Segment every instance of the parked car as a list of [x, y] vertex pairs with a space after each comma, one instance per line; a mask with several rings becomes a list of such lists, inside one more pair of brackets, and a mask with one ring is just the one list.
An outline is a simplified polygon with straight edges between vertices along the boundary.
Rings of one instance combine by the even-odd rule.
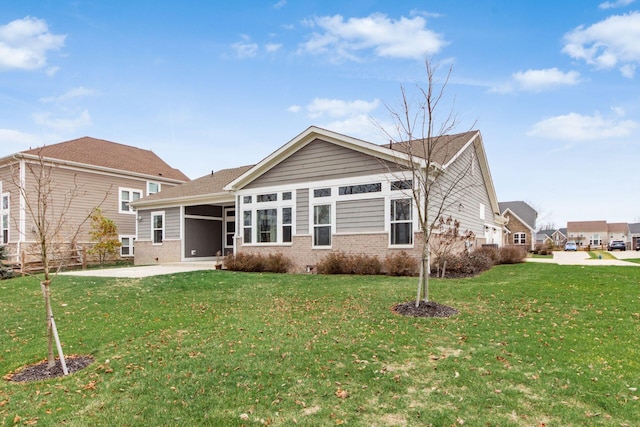
[[639, 238], [636, 242], [635, 250], [638, 251], [640, 251], [640, 240]]
[[568, 242], [566, 242], [564, 249], [566, 251], [577, 251], [577, 246], [576, 242], [570, 241]]
[[624, 251], [626, 250], [626, 245], [624, 241], [620, 240], [613, 240], [609, 242], [608, 247], [608, 251], [612, 251], [618, 249]]

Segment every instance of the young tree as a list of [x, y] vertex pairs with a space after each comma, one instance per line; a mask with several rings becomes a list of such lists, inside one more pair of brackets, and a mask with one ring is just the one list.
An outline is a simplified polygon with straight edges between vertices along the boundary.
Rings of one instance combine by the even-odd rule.
[[[86, 216], [72, 215], [72, 209], [77, 198], [85, 196], [74, 175], [72, 184], [68, 187], [58, 186], [54, 179], [56, 166], [48, 162], [39, 154], [37, 160], [20, 162], [24, 166], [12, 169], [12, 184], [17, 190], [26, 213], [26, 219], [31, 222], [34, 239], [33, 248], [42, 267], [42, 275], [32, 275], [39, 279], [45, 303], [47, 330], [47, 359], [49, 368], [55, 367], [54, 340], [58, 351], [64, 375], [68, 373], [51, 306], [51, 284], [59, 271], [69, 260], [73, 246], [92, 212], [88, 212]], [[99, 206], [105, 201], [110, 191], [107, 191]], [[26, 231], [18, 226], [22, 233]]]
[[416, 300], [416, 308], [421, 300], [429, 302], [429, 280], [432, 244], [437, 237], [440, 221], [449, 217], [451, 213], [463, 207], [462, 195], [470, 188], [477, 185], [470, 177], [474, 159], [466, 163], [458, 162], [459, 167], [446, 169], [442, 166], [451, 160], [461, 148], [450, 134], [458, 125], [458, 120], [452, 109], [444, 116], [439, 115], [445, 101], [445, 90], [453, 69], [450, 67], [442, 83], [436, 81], [437, 68], [428, 57], [425, 61], [426, 71], [426, 87], [417, 86], [417, 96], [411, 97], [402, 85], [400, 107], [394, 108], [387, 106], [394, 123], [394, 129], [381, 128], [391, 140], [391, 147], [404, 155], [397, 163], [407, 168], [402, 172], [410, 175], [413, 184], [411, 188], [403, 191], [408, 193], [416, 207], [422, 248], [420, 272]]
[[97, 255], [102, 266], [108, 256], [115, 256], [122, 244], [119, 239], [116, 223], [112, 219], [105, 217], [101, 208], [95, 208], [90, 216], [91, 224], [91, 229], [89, 233], [91, 240], [94, 244], [89, 252]]

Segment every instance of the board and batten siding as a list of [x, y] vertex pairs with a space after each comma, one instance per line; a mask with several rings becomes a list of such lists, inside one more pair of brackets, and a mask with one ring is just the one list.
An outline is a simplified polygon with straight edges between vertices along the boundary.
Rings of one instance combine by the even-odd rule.
[[377, 232], [384, 231], [385, 221], [385, 198], [379, 198], [341, 201], [336, 202], [336, 232], [340, 233], [355, 232]]
[[309, 234], [309, 189], [296, 189], [296, 235], [305, 235]]
[[392, 163], [388, 165], [377, 158], [318, 139], [308, 144], [249, 184], [244, 188], [248, 189], [279, 185], [316, 181], [328, 179], [336, 179], [370, 175], [389, 172], [389, 167], [393, 167]]

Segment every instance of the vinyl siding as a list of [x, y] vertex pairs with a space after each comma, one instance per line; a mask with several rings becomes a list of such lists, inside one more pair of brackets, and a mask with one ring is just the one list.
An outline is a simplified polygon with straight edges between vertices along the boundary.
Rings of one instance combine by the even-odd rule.
[[9, 243], [14, 243], [20, 241], [20, 234], [18, 229], [20, 201], [19, 191], [13, 184], [12, 172], [10, 166], [4, 166], [0, 168], [0, 180], [2, 183], [2, 193], [10, 193], [10, 199], [9, 212], [10, 216], [9, 225]]
[[374, 157], [321, 140], [316, 139], [265, 173], [253, 182], [247, 185], [246, 189], [256, 188], [273, 185], [279, 185], [306, 182], [327, 179], [345, 178], [370, 175], [380, 173], [385, 173], [389, 171], [389, 166]]
[[361, 232], [384, 231], [385, 219], [385, 198], [374, 198], [372, 199], [367, 199], [343, 201], [336, 202], [336, 231], [339, 233], [352, 232]]
[[[478, 159], [474, 154], [474, 146], [470, 145], [455, 162], [448, 167], [445, 173], [439, 176], [432, 192], [432, 201], [431, 206], [440, 206], [443, 193], [452, 186], [454, 182], [459, 181], [455, 185], [456, 191], [447, 196], [444, 204], [445, 208], [443, 213], [445, 217], [450, 215], [461, 223], [460, 228], [461, 232], [468, 230], [473, 231], [477, 237], [484, 237], [484, 224], [494, 224], [494, 214], [491, 209], [491, 204], [488, 192], [484, 182]], [[484, 218], [480, 218], [480, 207], [481, 203], [485, 208]], [[434, 221], [435, 211], [430, 209], [430, 222]], [[473, 168], [468, 169], [473, 161]]]
[[296, 234], [301, 235], [309, 234], [309, 189], [297, 189], [296, 192]]

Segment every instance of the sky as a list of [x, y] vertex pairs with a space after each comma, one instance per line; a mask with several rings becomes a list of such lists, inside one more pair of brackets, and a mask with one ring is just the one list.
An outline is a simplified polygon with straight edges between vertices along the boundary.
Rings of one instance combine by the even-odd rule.
[[0, 8], [0, 157], [44, 145], [90, 136], [151, 150], [193, 179], [221, 169], [256, 163], [313, 125], [376, 143], [385, 143], [395, 124], [390, 112], [399, 110], [403, 88], [412, 106], [420, 101], [420, 88], [426, 88], [425, 60], [435, 66], [437, 89], [446, 81], [440, 119], [453, 113], [459, 123], [453, 132], [481, 131], [498, 201], [525, 201], [538, 211], [538, 226], [565, 227], [567, 221], [604, 220], [611, 222], [640, 222], [640, 0], [535, 0], [410, 0], [396, 1], [357, 0], [173, 1], [6, 0]]

